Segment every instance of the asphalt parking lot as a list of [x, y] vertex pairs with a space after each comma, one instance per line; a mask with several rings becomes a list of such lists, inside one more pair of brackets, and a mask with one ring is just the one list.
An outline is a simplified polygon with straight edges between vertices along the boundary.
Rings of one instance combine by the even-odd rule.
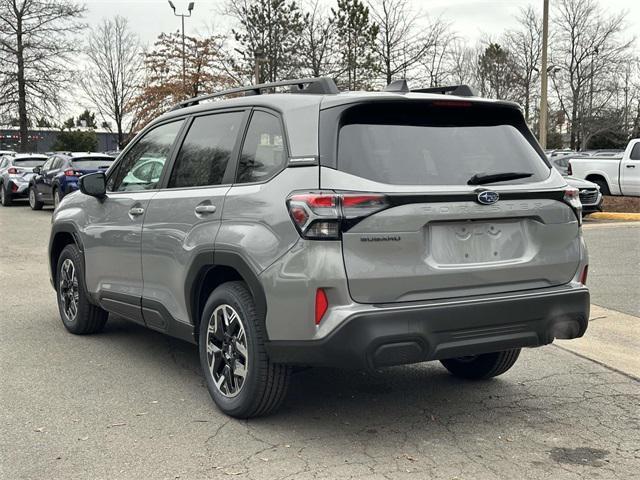
[[[51, 210], [35, 212], [24, 206], [0, 208], [0, 424], [0, 479], [334, 479], [343, 478], [392, 479], [530, 479], [634, 478], [640, 468], [640, 382], [616, 358], [593, 361], [586, 352], [577, 354], [555, 345], [524, 351], [514, 369], [491, 382], [469, 383], [452, 378], [436, 363], [388, 369], [372, 373], [309, 369], [297, 372], [283, 409], [275, 416], [249, 421], [230, 420], [215, 409], [200, 375], [196, 347], [112, 317], [100, 335], [78, 337], [67, 334], [60, 322], [47, 272], [46, 251]], [[590, 282], [594, 301], [609, 311], [622, 311], [638, 321], [640, 226], [589, 225], [585, 231], [592, 259]]]

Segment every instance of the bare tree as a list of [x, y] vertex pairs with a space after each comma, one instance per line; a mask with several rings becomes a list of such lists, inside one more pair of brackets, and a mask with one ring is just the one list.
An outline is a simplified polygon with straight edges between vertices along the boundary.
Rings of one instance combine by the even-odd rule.
[[448, 73], [446, 77], [445, 81], [457, 85], [462, 84], [475, 85], [476, 79], [475, 77], [476, 73], [478, 52], [476, 48], [468, 46], [462, 39], [457, 38], [452, 41], [448, 50], [446, 61]]
[[400, 75], [406, 79], [407, 72], [427, 51], [431, 46], [431, 30], [427, 29], [428, 33], [424, 35], [423, 28], [417, 22], [421, 15], [410, 10], [406, 0], [377, 0], [370, 4], [373, 22], [377, 24], [379, 28], [378, 36], [374, 45], [375, 53], [379, 58], [383, 75], [387, 84], [391, 83], [395, 76]]
[[445, 21], [442, 17], [438, 17], [430, 21], [426, 29], [427, 33], [423, 39], [423, 43], [426, 48], [420, 60], [422, 74], [427, 78], [425, 80], [431, 87], [440, 86], [447, 82], [453, 66], [451, 62], [453, 50], [457, 38], [451, 27], [450, 23]]
[[556, 33], [551, 57], [552, 63], [558, 67], [556, 74], [551, 77], [561, 107], [569, 121], [570, 143], [571, 148], [585, 147], [590, 137], [611, 126], [596, 124], [595, 119], [607, 106], [612, 94], [610, 87], [611, 77], [616, 74], [620, 65], [629, 60], [628, 54], [632, 41], [621, 39], [624, 28], [624, 13], [609, 15], [593, 0], [562, 0], [557, 4], [553, 20]]
[[2, 59], [2, 83], [0, 87], [0, 109], [16, 112], [19, 120], [20, 149], [24, 151], [28, 148], [28, 136], [29, 120], [41, 116], [50, 117], [53, 112], [59, 110], [63, 103], [62, 93], [72, 80], [71, 54], [78, 51], [78, 43], [73, 36], [85, 26], [78, 22], [85, 10], [84, 6], [72, 0], [0, 0], [0, 55]]
[[120, 148], [125, 144], [127, 135], [130, 131], [130, 125], [126, 125], [125, 120], [131, 111], [132, 102], [141, 84], [143, 69], [142, 57], [139, 39], [129, 28], [125, 17], [117, 16], [112, 19], [105, 19], [93, 32], [90, 36], [86, 53], [89, 61], [86, 69], [80, 80], [80, 86], [87, 97], [95, 107], [104, 121], [114, 120]]
[[531, 106], [539, 77], [542, 47], [542, 20], [533, 7], [529, 6], [523, 9], [518, 17], [519, 28], [506, 33], [503, 43], [508, 46], [512, 58], [518, 70], [522, 91], [522, 102], [524, 106], [525, 119], [529, 123]]
[[310, 10], [306, 16], [304, 28], [302, 34], [303, 38], [303, 42], [300, 54], [302, 62], [302, 68], [312, 76], [336, 75], [336, 59], [337, 49], [335, 43], [335, 25], [334, 18], [329, 16], [321, 7], [318, 0], [315, 0], [310, 6]]

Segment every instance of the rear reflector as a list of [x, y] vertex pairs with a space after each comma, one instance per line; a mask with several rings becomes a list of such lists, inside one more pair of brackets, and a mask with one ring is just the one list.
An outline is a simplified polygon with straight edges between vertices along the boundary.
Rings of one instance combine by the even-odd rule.
[[324, 290], [320, 288], [321, 289], [317, 289], [315, 299], [315, 324], [318, 325], [321, 321], [328, 308], [328, 302], [326, 294]]
[[585, 265], [585, 266], [581, 273], [580, 278], [579, 280], [581, 284], [586, 285], [587, 283], [588, 269], [588, 265]]

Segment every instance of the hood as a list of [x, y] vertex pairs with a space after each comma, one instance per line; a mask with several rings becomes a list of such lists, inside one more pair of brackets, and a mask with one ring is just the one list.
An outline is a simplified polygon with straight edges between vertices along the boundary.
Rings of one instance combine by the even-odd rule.
[[571, 176], [566, 176], [565, 179], [570, 186], [580, 189], [589, 188], [593, 189], [598, 187], [595, 183], [579, 178]]

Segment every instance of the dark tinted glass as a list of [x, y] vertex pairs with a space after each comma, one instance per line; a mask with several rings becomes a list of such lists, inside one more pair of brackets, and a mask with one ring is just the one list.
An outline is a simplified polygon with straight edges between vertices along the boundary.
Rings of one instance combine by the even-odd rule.
[[237, 183], [247, 183], [267, 180], [282, 168], [286, 159], [286, 154], [281, 123], [276, 116], [257, 110], [252, 116], [250, 124], [243, 146], [237, 177]]
[[230, 112], [204, 116], [195, 118], [186, 136], [179, 153], [169, 181], [169, 188], [215, 185], [221, 184], [240, 128], [244, 112]]
[[147, 190], [155, 188], [160, 178], [160, 174], [153, 178], [140, 178], [135, 175], [141, 166], [150, 162], [156, 162], [164, 165], [169, 156], [172, 145], [182, 125], [183, 119], [156, 127], [145, 134], [135, 144], [120, 160], [115, 171], [110, 177], [107, 184], [107, 191], [132, 191]]
[[46, 157], [42, 158], [32, 158], [14, 159], [13, 163], [15, 166], [26, 167], [30, 167], [41, 166], [45, 163], [46, 159]]
[[475, 107], [471, 105], [460, 107], [424, 105], [400, 106], [379, 104], [359, 107], [347, 112], [343, 119], [343, 125], [339, 132], [337, 166], [342, 171], [377, 182], [402, 185], [465, 185], [474, 174], [487, 174], [507, 172], [525, 172], [533, 174], [529, 178], [504, 182], [499, 184], [524, 183], [543, 180], [549, 176], [549, 168], [533, 145], [534, 140], [515, 109]]
[[107, 157], [99, 158], [94, 157], [90, 158], [74, 158], [72, 161], [72, 167], [80, 169], [96, 169], [104, 167], [109, 167], [114, 159], [111, 157]]
[[633, 160], [640, 160], [640, 142], [639, 142], [635, 144], [630, 155], [630, 159]]

